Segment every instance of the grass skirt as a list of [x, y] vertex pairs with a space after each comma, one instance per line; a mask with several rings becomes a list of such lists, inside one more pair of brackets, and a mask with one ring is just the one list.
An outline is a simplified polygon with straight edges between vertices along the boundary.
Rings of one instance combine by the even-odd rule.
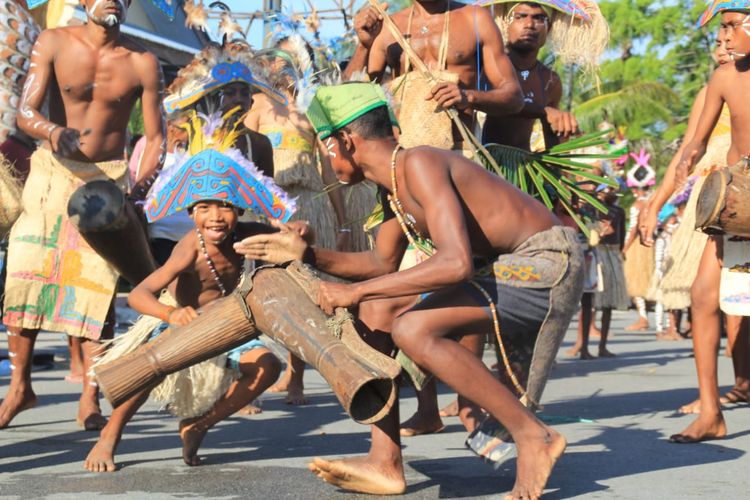
[[595, 294], [594, 299], [594, 305], [597, 310], [608, 308], [619, 310], [628, 310], [630, 303], [624, 272], [623, 260], [619, 245], [600, 245], [596, 248], [601, 268], [601, 277], [603, 282], [600, 286], [604, 290]]
[[655, 265], [654, 258], [654, 249], [642, 245], [636, 240], [630, 246], [626, 254], [624, 268], [628, 294], [631, 298], [640, 297], [645, 297], [648, 292], [650, 281], [654, 272]]
[[[232, 382], [240, 377], [238, 372], [227, 368], [227, 355], [223, 354], [167, 376], [150, 394], [151, 399], [174, 415], [181, 418], [191, 418], [205, 414], [228, 389]], [[119, 358], [133, 351], [150, 340], [154, 334], [165, 324], [160, 319], [143, 315], [125, 334], [114, 339], [106, 353], [94, 366], [102, 365]], [[166, 305], [177, 306], [176, 300], [166, 291], [159, 300]]]
[[19, 179], [15, 176], [13, 167], [1, 153], [0, 155], [0, 241], [4, 238], [20, 215], [22, 210], [21, 200], [22, 194], [22, 188]]

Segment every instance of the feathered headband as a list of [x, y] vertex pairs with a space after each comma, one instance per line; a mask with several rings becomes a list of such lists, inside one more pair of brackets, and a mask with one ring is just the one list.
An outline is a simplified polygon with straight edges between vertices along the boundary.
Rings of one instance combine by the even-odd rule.
[[[593, 0], [542, 0], [530, 2], [543, 8], [550, 19], [548, 46], [551, 52], [565, 64], [576, 64], [587, 70], [595, 71], [599, 65], [599, 60], [604, 52], [609, 41], [609, 27], [598, 6]], [[479, 5], [492, 6], [496, 21], [504, 37], [507, 41], [507, 31], [512, 19], [513, 11], [518, 4], [523, 3], [516, 0], [479, 0]]]
[[235, 41], [223, 47], [216, 45], [209, 46], [198, 53], [190, 64], [179, 71], [177, 77], [168, 90], [164, 102], [164, 108], [168, 114], [186, 109], [205, 96], [212, 92], [232, 83], [238, 82], [247, 84], [253, 88], [264, 93], [273, 99], [285, 105], [288, 104], [285, 96], [270, 83], [271, 79], [266, 69], [256, 63], [253, 51], [246, 43]]
[[233, 145], [242, 131], [238, 129], [243, 120], [228, 120], [240, 109], [235, 109], [223, 116], [218, 113], [208, 116], [189, 110], [190, 119], [186, 125], [190, 137], [188, 150], [177, 157], [173, 166], [161, 172], [145, 201], [146, 218], [151, 222], [191, 207], [201, 201], [211, 200], [220, 201], [240, 209], [252, 210], [260, 215], [287, 222], [296, 211], [296, 203], [271, 178], [266, 176]]
[[744, 0], [714, 0], [707, 10], [702, 14], [697, 23], [697, 27], [703, 27], [715, 17], [725, 11], [733, 11], [744, 12], [750, 15], [750, 1]]

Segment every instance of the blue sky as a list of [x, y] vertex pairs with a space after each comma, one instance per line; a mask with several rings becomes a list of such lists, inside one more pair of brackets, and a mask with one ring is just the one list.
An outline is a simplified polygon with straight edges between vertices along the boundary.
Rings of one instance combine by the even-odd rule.
[[[263, 0], [223, 0], [233, 11], [244, 12], [251, 12], [262, 9], [263, 5]], [[343, 23], [339, 21], [332, 22], [324, 22], [321, 28], [321, 35], [324, 37], [332, 37], [341, 34], [344, 29]], [[254, 47], [261, 47], [262, 43], [262, 22], [254, 21], [248, 40]], [[282, 0], [282, 4], [283, 10], [303, 11], [308, 9], [308, 3], [304, 0]], [[332, 0], [312, 0], [317, 9], [324, 9], [337, 8], [337, 3]], [[356, 3], [357, 7], [362, 5], [368, 0], [358, 0]]]

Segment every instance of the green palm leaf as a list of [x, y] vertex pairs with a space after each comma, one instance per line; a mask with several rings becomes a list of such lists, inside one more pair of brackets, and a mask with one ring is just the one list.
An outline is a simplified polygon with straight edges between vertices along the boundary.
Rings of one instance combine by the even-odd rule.
[[[538, 154], [510, 146], [495, 144], [489, 144], [485, 146], [499, 168], [498, 174], [523, 191], [539, 199], [549, 208], [553, 208], [554, 198], [559, 199], [562, 205], [584, 232], [588, 233], [584, 220], [573, 209], [575, 198], [581, 199], [602, 213], [607, 213], [607, 208], [579, 184], [575, 179], [582, 178], [597, 184], [603, 184], [613, 187], [618, 187], [617, 181], [595, 174], [591, 160], [614, 159], [620, 155], [593, 153], [577, 153], [582, 149], [608, 144], [609, 131], [600, 131], [578, 137]], [[485, 166], [491, 170], [495, 169], [485, 162]]]

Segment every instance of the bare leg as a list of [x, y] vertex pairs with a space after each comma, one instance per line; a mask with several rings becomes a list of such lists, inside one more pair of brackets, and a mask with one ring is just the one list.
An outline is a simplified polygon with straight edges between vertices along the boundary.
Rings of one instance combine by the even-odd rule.
[[70, 356], [70, 371], [69, 375], [65, 377], [65, 381], [72, 383], [82, 383], [83, 379], [83, 357], [81, 343], [81, 339], [77, 337], [68, 336], [68, 344]]
[[[458, 287], [435, 293], [394, 321], [392, 334], [395, 342], [414, 362], [428, 370], [463, 396], [485, 409], [505, 426], [515, 441], [518, 453], [516, 482], [510, 496], [514, 498], [538, 498], [542, 493], [556, 461], [562, 454], [566, 446], [565, 438], [542, 423], [525, 407], [519, 402], [518, 398], [499, 382], [477, 357], [449, 337], [481, 331], [492, 331], [492, 325], [482, 307], [462, 289]], [[588, 325], [584, 325], [584, 335], [588, 335]]]
[[743, 317], [727, 316], [727, 321], [728, 347], [732, 357], [735, 379], [733, 388], [726, 394], [720, 398], [721, 404], [728, 404], [745, 403], [750, 402], [750, 337], [748, 330], [750, 323], [747, 318]]
[[113, 472], [117, 469], [114, 459], [116, 448], [122, 437], [125, 425], [129, 422], [137, 411], [145, 402], [149, 398], [150, 388], [134, 396], [113, 410], [111, 417], [101, 431], [99, 439], [89, 453], [84, 463], [84, 468], [89, 471], [94, 472]]
[[179, 431], [183, 444], [183, 458], [186, 464], [191, 466], [200, 465], [200, 460], [197, 455], [201, 442], [208, 430], [219, 422], [242, 409], [250, 402], [259, 396], [276, 381], [281, 370], [280, 361], [266, 348], [255, 348], [241, 355], [239, 368], [242, 376], [231, 385], [226, 393], [217, 401], [209, 412], [200, 417], [181, 421], [179, 425]]
[[721, 240], [711, 236], [706, 245], [700, 263], [697, 277], [691, 288], [691, 297], [693, 313], [693, 343], [698, 380], [700, 404], [699, 417], [680, 433], [670, 437], [670, 441], [680, 443], [688, 443], [725, 437], [726, 427], [720, 408], [719, 402], [717, 372], [717, 355], [719, 344], [719, 291], [721, 267]]
[[402, 423], [400, 427], [400, 435], [403, 437], [410, 437], [423, 434], [431, 434], [441, 432], [445, 427], [440, 417], [437, 402], [437, 387], [435, 379], [431, 378], [422, 389], [416, 391], [418, 406], [416, 413], [411, 417]]
[[[591, 324], [590, 329], [589, 338], [600, 338], [601, 336], [601, 331], [598, 327], [597, 329], [596, 320], [596, 312], [595, 310], [592, 314]], [[602, 324], [604, 320], [603, 314], [602, 317]]]
[[31, 371], [33, 350], [38, 330], [25, 330], [8, 326], [8, 348], [12, 370], [10, 382], [7, 393], [0, 406], [0, 429], [6, 428], [17, 414], [36, 405], [37, 399], [31, 384]]
[[657, 339], [671, 341], [681, 340], [684, 338], [679, 334], [678, 327], [679, 322], [678, 315], [679, 311], [670, 310], [667, 311], [668, 319], [668, 326], [666, 332], [661, 335], [657, 333]]
[[297, 405], [307, 404], [308, 401], [304, 395], [304, 387], [303, 378], [305, 366], [305, 362], [291, 353], [288, 353], [287, 367], [283, 376], [279, 382], [269, 389], [269, 392], [281, 392], [288, 391], [284, 401], [288, 404]]
[[649, 328], [646, 305], [646, 300], [642, 297], [634, 297], [633, 302], [635, 303], [636, 307], [639, 317], [636, 322], [630, 325], [625, 328], [626, 331], [643, 331]]
[[[401, 451], [398, 404], [396, 403], [386, 417], [371, 427], [371, 445], [367, 456], [335, 460], [326, 460], [316, 457], [309, 465], [310, 470], [326, 482], [348, 490], [373, 494], [402, 494], [406, 488]], [[370, 301], [361, 304], [359, 308], [359, 330], [364, 340], [374, 348], [384, 353], [391, 354], [393, 346], [389, 335], [393, 320], [399, 312], [413, 305], [415, 297], [398, 299]]]
[[610, 308], [606, 308], [602, 310], [601, 329], [601, 333], [598, 350], [598, 357], [615, 357], [615, 354], [607, 350], [606, 346], [608, 338], [611, 323], [612, 309]]
[[78, 425], [89, 431], [103, 430], [107, 422], [106, 418], [101, 414], [98, 397], [98, 387], [95, 381], [89, 376], [89, 372], [94, 362], [94, 358], [101, 355], [102, 346], [97, 341], [82, 341], [81, 346], [83, 354], [83, 366], [84, 370], [83, 379], [83, 386], [81, 396], [79, 400], [79, 408], [76, 421]]

